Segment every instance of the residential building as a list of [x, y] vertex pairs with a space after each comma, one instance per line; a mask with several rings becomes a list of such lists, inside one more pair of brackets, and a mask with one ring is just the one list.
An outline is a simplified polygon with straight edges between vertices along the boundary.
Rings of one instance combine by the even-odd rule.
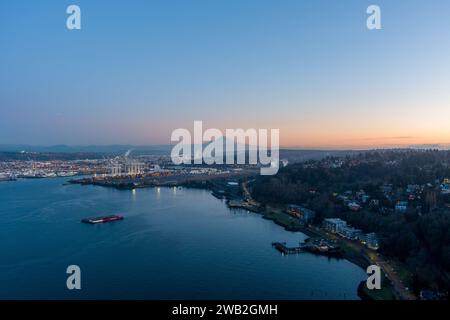
[[362, 244], [366, 245], [369, 248], [373, 250], [378, 250], [379, 246], [379, 241], [377, 235], [374, 233], [370, 233], [366, 234], [361, 234], [359, 238]]
[[354, 228], [347, 224], [347, 222], [341, 219], [337, 218], [328, 218], [323, 220], [323, 228], [329, 232], [338, 234], [339, 236], [352, 240], [358, 240], [362, 234], [361, 230]]
[[341, 236], [348, 239], [353, 240], [358, 240], [361, 234], [362, 234], [361, 230], [357, 229], [354, 228], [348, 225], [339, 229], [337, 233]]
[[352, 201], [348, 203], [348, 207], [351, 211], [355, 211], [355, 212], [360, 210], [361, 208], [361, 207], [356, 201]]
[[418, 191], [419, 191], [420, 187], [419, 185], [408, 185], [406, 189], [406, 192], [409, 193], [414, 193]]
[[324, 219], [323, 224], [323, 228], [329, 232], [336, 233], [338, 233], [340, 229], [347, 226], [346, 220], [345, 222], [344, 220], [337, 218], [327, 218], [329, 219]]
[[407, 210], [408, 206], [408, 202], [406, 201], [398, 201], [396, 205], [395, 206], [395, 211], [401, 213], [405, 213]]
[[301, 222], [307, 224], [311, 223], [315, 216], [315, 212], [309, 209], [296, 205], [288, 205], [287, 209], [287, 213], [294, 217], [298, 218]]

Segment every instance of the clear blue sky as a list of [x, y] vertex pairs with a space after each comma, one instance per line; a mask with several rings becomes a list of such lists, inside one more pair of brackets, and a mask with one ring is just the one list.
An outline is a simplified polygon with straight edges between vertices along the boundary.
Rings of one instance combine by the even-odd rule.
[[[450, 1], [400, 0], [378, 1], [354, 0], [214, 0], [142, 1], [134, 0], [36, 1], [0, 1], [0, 144], [101, 144], [124, 143], [141, 144], [168, 143], [172, 129], [180, 127], [191, 128], [194, 120], [203, 120], [207, 127], [230, 128], [280, 128], [281, 144], [288, 146], [345, 146], [349, 145], [450, 142], [450, 34]], [[366, 27], [366, 7], [377, 3], [382, 9], [382, 31], [369, 31]], [[82, 13], [82, 30], [66, 30], [66, 7], [71, 4], [80, 5]]]

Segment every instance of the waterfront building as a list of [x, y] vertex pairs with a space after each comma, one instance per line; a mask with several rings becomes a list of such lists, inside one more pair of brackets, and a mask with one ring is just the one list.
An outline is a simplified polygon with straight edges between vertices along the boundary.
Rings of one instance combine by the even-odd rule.
[[357, 240], [364, 234], [358, 229], [354, 228], [349, 225], [348, 225], [346, 221], [338, 218], [327, 218], [329, 219], [324, 219], [323, 224], [323, 228], [329, 232], [337, 234], [342, 237], [352, 240]]
[[361, 234], [362, 234], [361, 230], [353, 228], [353, 227], [347, 225], [339, 229], [337, 233], [341, 236], [348, 239], [353, 240], [358, 240]]
[[323, 228], [328, 231], [334, 233], [338, 233], [340, 229], [347, 226], [346, 220], [345, 222], [344, 220], [337, 218], [327, 218], [329, 219], [324, 219], [323, 224]]
[[362, 244], [366, 245], [369, 249], [376, 250], [378, 250], [379, 246], [379, 240], [376, 234], [372, 232], [372, 233], [365, 234], [361, 234], [359, 238]]
[[298, 218], [301, 222], [307, 224], [311, 223], [315, 216], [315, 212], [309, 209], [296, 205], [288, 205], [287, 212], [289, 214], [294, 217]]

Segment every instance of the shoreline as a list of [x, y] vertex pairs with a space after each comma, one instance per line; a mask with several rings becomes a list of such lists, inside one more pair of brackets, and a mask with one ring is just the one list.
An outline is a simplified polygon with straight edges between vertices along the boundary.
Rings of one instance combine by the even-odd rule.
[[[172, 187], [181, 187], [191, 189], [200, 189], [209, 190], [211, 195], [217, 199], [226, 200], [227, 207], [231, 210], [236, 209], [249, 211], [260, 215], [263, 219], [268, 220], [282, 227], [289, 232], [300, 232], [310, 238], [329, 238], [329, 236], [321, 231], [305, 226], [299, 224], [293, 225], [288, 223], [280, 218], [280, 214], [288, 217], [291, 223], [290, 217], [278, 208], [264, 207], [264, 208], [252, 200], [249, 192], [245, 190], [246, 188], [241, 185], [240, 189], [247, 193], [247, 200], [241, 200], [236, 203], [237, 199], [232, 199], [225, 194], [218, 194], [214, 187], [207, 183], [201, 183], [190, 181], [184, 181], [180, 183], [175, 183], [155, 185], [134, 185], [130, 184], [125, 187], [116, 185], [97, 183], [93, 183], [85, 181], [69, 180], [67, 184], [93, 185], [109, 188], [114, 188], [118, 190], [130, 190], [139, 188]], [[342, 257], [326, 256], [330, 259], [344, 259], [357, 266], [365, 271], [370, 264], [367, 258], [362, 254], [350, 248], [342, 250]], [[356, 289], [358, 297], [364, 300], [378, 300], [373, 291], [364, 290], [365, 281], [362, 281]], [[386, 289], [388, 290], [388, 297], [393, 290], [389, 284]], [[307, 252], [311, 254], [317, 255], [319, 253]], [[395, 298], [393, 292], [391, 298]], [[248, 203], [250, 199], [251, 204]], [[324, 257], [327, 255], [320, 255]]]

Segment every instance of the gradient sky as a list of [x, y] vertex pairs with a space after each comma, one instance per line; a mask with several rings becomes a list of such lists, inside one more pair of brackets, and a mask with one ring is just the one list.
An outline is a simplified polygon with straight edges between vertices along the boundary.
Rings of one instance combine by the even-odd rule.
[[[0, 144], [138, 144], [169, 143], [172, 130], [182, 127], [192, 130], [193, 120], [204, 120], [204, 127], [231, 128], [279, 128], [282, 147], [345, 147], [388, 146], [450, 142], [450, 2], [446, 0], [390, 0], [386, 1], [346, 0], [177, 0], [130, 0], [40, 1], [0, 1]], [[366, 27], [366, 9], [371, 3], [381, 6], [383, 30], [369, 31]], [[71, 4], [80, 5], [82, 13], [82, 30], [66, 30], [66, 7]]]

